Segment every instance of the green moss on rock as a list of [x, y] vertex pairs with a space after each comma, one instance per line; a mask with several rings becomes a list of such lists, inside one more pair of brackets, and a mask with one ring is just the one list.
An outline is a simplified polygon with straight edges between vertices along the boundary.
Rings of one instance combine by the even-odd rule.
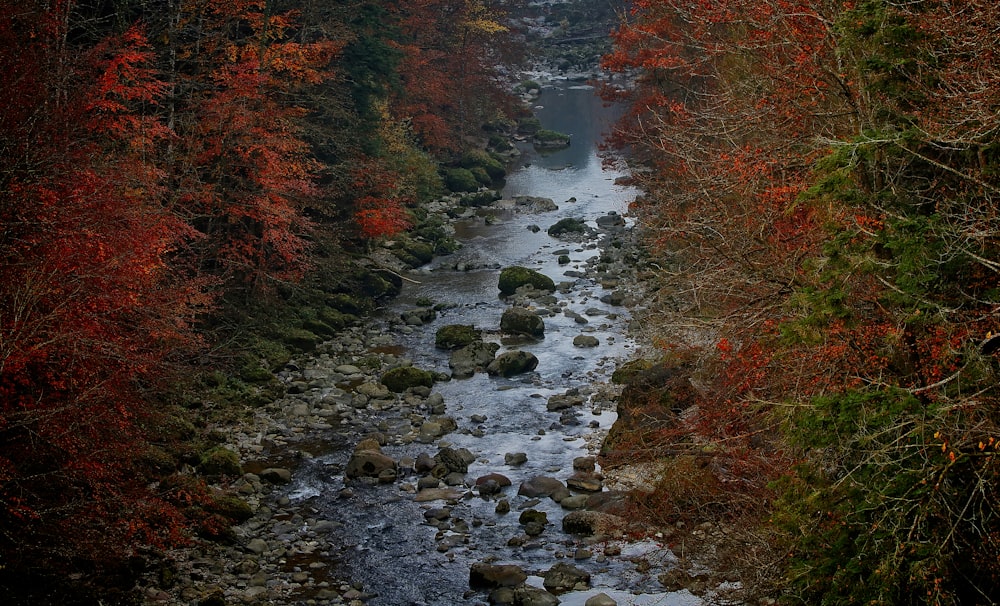
[[502, 294], [507, 295], [513, 295], [519, 287], [529, 285], [540, 290], [545, 290], [553, 292], [557, 289], [552, 279], [534, 270], [519, 266], [512, 266], [502, 270], [499, 279], [498, 287]]
[[409, 388], [420, 386], [429, 387], [433, 386], [435, 375], [428, 371], [409, 366], [404, 366], [391, 369], [383, 374], [381, 381], [389, 390], [395, 393], [401, 393], [405, 391]]

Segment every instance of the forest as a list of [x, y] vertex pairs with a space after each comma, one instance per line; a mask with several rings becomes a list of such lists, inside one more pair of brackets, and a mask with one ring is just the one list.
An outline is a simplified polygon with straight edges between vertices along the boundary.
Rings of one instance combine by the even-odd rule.
[[443, 239], [420, 222], [419, 204], [446, 191], [444, 177], [465, 178], [452, 188], [477, 189], [476, 174], [491, 182], [475, 159], [462, 163], [462, 152], [479, 149], [485, 123], [505, 123], [515, 106], [500, 69], [517, 61], [499, 2], [455, 0], [350, 1], [276, 0], [30, 0], [2, 3], [0, 14], [0, 511], [0, 594], [19, 603], [114, 603], [127, 601], [136, 576], [161, 550], [199, 539], [222, 540], [247, 507], [205, 483], [229, 464], [232, 452], [213, 448], [205, 403], [266, 401], [276, 396], [273, 370], [363, 313], [398, 284], [351, 262], [373, 242], [421, 227], [429, 243], [412, 244], [421, 255]]
[[[665, 470], [656, 491], [636, 497], [636, 511], [652, 524], [720, 520], [734, 529], [724, 550], [750, 601], [788, 604], [995, 604], [1000, 591], [1000, 391], [1000, 279], [1000, 6], [986, 0], [632, 0], [600, 65], [610, 77], [601, 94], [630, 108], [607, 144], [625, 152], [641, 196], [631, 209], [647, 241], [641, 270], [655, 287], [645, 329], [661, 357], [633, 362], [621, 404], [639, 422], [609, 437], [601, 462], [657, 460]], [[0, 22], [0, 591], [18, 603], [135, 603], [135, 581], [164, 550], [202, 540], [226, 541], [229, 527], [246, 517], [245, 504], [209, 485], [230, 463], [204, 421], [231, 401], [266, 401], [277, 393], [273, 370], [362, 315], [398, 287], [392, 276], [348, 262], [387, 238], [399, 239], [415, 261], [453, 246], [436, 225], [423, 223], [420, 205], [448, 191], [473, 191], [502, 175], [489, 153], [522, 110], [511, 93], [523, 43], [505, 12], [518, 3], [489, 0], [3, 0]]]
[[735, 565], [749, 591], [791, 604], [995, 604], [1000, 591], [998, 496], [998, 330], [1000, 87], [997, 5], [979, 0], [895, 2], [891, 0], [638, 0], [614, 35], [615, 49], [602, 62], [606, 70], [635, 77], [635, 86], [610, 88], [604, 94], [631, 102], [631, 114], [615, 134], [616, 143], [630, 149], [644, 196], [634, 210], [649, 231], [654, 281], [662, 291], [650, 325], [662, 348], [667, 379], [624, 403], [642, 413], [669, 406], [671, 421], [615, 438], [614, 450], [668, 460], [668, 472], [647, 507], [653, 517], [734, 520]]

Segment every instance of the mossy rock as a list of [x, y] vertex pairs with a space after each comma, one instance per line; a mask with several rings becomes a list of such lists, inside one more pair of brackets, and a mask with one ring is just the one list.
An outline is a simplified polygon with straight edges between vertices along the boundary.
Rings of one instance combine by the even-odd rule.
[[203, 475], [213, 477], [221, 476], [238, 477], [242, 475], [242, 469], [240, 463], [238, 454], [230, 449], [219, 446], [211, 449], [203, 453], [200, 458], [199, 470]]
[[304, 328], [294, 328], [286, 331], [282, 336], [282, 341], [295, 348], [301, 351], [306, 352], [312, 351], [318, 343], [323, 340], [315, 333]]
[[459, 200], [459, 204], [464, 207], [471, 207], [476, 208], [488, 206], [502, 197], [496, 190], [489, 190], [465, 195]]
[[541, 121], [537, 118], [532, 116], [521, 119], [518, 123], [517, 131], [522, 134], [535, 134], [541, 130]]
[[611, 379], [613, 383], [622, 385], [627, 383], [637, 376], [641, 373], [652, 368], [654, 364], [652, 361], [643, 359], [635, 359], [626, 362], [617, 368], [612, 374]]
[[463, 155], [459, 163], [462, 168], [466, 168], [472, 170], [478, 168], [485, 172], [490, 180], [487, 183], [504, 179], [506, 175], [506, 170], [503, 164], [499, 160], [483, 150], [473, 150]]
[[544, 322], [540, 316], [534, 312], [526, 308], [520, 307], [512, 307], [503, 312], [500, 323], [500, 328], [503, 333], [525, 335], [535, 337], [540, 337], [544, 336], [545, 329]]
[[489, 175], [485, 168], [477, 166], [469, 169], [480, 185], [484, 186], [488, 186], [493, 183], [493, 179]]
[[565, 233], [583, 233], [587, 231], [586, 223], [582, 219], [576, 218], [565, 218], [560, 220], [548, 228], [547, 233], [551, 236], [556, 237]]
[[207, 504], [206, 509], [238, 523], [244, 522], [253, 516], [253, 511], [247, 502], [233, 495], [220, 495], [215, 497]]
[[554, 149], [566, 147], [570, 145], [571, 137], [566, 134], [546, 129], [542, 129], [534, 133], [532, 142], [535, 147], [546, 149]]
[[337, 329], [318, 319], [309, 319], [304, 321], [303, 322], [303, 328], [321, 337], [328, 338], [335, 336], [338, 332]]
[[438, 330], [435, 337], [435, 344], [437, 348], [448, 350], [458, 349], [469, 345], [477, 341], [481, 340], [481, 331], [477, 330], [473, 325], [447, 325]]
[[410, 259], [409, 261], [400, 256], [400, 258], [406, 262], [412, 267], [418, 267], [431, 261], [434, 256], [434, 246], [426, 242], [412, 240], [408, 240], [403, 245], [401, 251]]
[[239, 378], [243, 381], [252, 384], [262, 384], [267, 383], [275, 379], [273, 372], [265, 367], [258, 360], [249, 360], [239, 369]]
[[319, 310], [317, 314], [318, 320], [326, 324], [339, 331], [357, 322], [358, 318], [354, 315], [349, 313], [344, 313], [336, 309], [327, 307]]
[[331, 309], [345, 314], [349, 314], [354, 316], [363, 315], [368, 311], [370, 306], [368, 302], [346, 293], [336, 293], [327, 297], [325, 303]]
[[446, 186], [451, 192], [474, 192], [479, 189], [480, 183], [469, 169], [463, 168], [449, 168], [444, 170], [443, 178]]
[[534, 270], [519, 266], [511, 266], [502, 270], [499, 278], [498, 287], [502, 294], [507, 295], [513, 295], [519, 287], [529, 285], [539, 290], [545, 290], [553, 292], [557, 289], [552, 279]]
[[395, 393], [401, 393], [412, 387], [423, 386], [428, 388], [433, 386], [435, 377], [434, 373], [410, 366], [404, 366], [391, 369], [383, 374], [381, 381], [389, 390]]
[[378, 270], [365, 273], [363, 280], [362, 287], [363, 293], [375, 299], [397, 296], [401, 292], [402, 286], [402, 279], [390, 272]]

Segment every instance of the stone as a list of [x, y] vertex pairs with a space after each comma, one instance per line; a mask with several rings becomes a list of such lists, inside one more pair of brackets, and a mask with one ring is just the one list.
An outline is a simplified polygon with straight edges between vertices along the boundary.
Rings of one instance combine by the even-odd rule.
[[597, 347], [600, 343], [599, 339], [590, 335], [577, 335], [573, 340], [573, 344], [575, 347], [586, 348], [590, 348]]
[[534, 337], [542, 337], [545, 331], [544, 322], [540, 316], [534, 312], [524, 307], [512, 307], [505, 310], [502, 315], [500, 323], [500, 330], [504, 333], [509, 334], [524, 335]]
[[587, 599], [584, 606], [617, 606], [617, 602], [605, 593], [600, 593]]
[[544, 476], [536, 476], [522, 483], [519, 488], [518, 495], [529, 497], [529, 498], [550, 496], [558, 490], [561, 489], [565, 490], [565, 486], [561, 481], [556, 478]]
[[485, 369], [495, 358], [501, 346], [496, 343], [480, 341], [454, 351], [450, 357], [449, 364], [454, 378], [464, 378], [471, 377], [478, 370]]
[[416, 368], [412, 366], [403, 366], [387, 370], [383, 375], [381, 381], [386, 388], [395, 393], [401, 393], [410, 388], [418, 386], [432, 387], [434, 382], [435, 374], [429, 371]]
[[593, 473], [596, 468], [596, 457], [592, 456], [582, 456], [574, 458], [573, 463], [573, 467], [574, 471], [579, 471]]
[[515, 453], [505, 453], [504, 457], [505, 459], [505, 464], [513, 467], [517, 467], [522, 465], [528, 461], [526, 453], [520, 452]]
[[543, 578], [543, 585], [546, 590], [556, 595], [575, 590], [583, 590], [589, 587], [591, 579], [590, 573], [574, 565], [564, 562], [559, 562], [554, 565], [545, 574]]
[[625, 219], [615, 211], [610, 211], [608, 214], [597, 218], [596, 221], [597, 225], [602, 228], [621, 227], [625, 226]]
[[475, 482], [476, 487], [492, 481], [499, 487], [505, 487], [513, 485], [511, 481], [508, 477], [498, 473], [490, 473], [485, 475], [478, 477]]
[[546, 409], [551, 412], [560, 411], [581, 405], [587, 400], [583, 397], [578, 395], [557, 394], [550, 397], [546, 405]]
[[529, 372], [537, 368], [538, 360], [536, 356], [532, 353], [519, 350], [513, 350], [502, 353], [487, 366], [486, 370], [490, 375], [495, 376], [509, 377], [524, 373]]
[[290, 470], [283, 468], [266, 468], [259, 474], [262, 479], [274, 484], [287, 484], [291, 482], [292, 474]]
[[509, 501], [506, 499], [500, 499], [497, 503], [495, 509], [495, 513], [502, 515], [510, 512], [511, 507]]
[[587, 495], [574, 495], [562, 499], [559, 503], [562, 508], [568, 510], [576, 510], [583, 509], [586, 505]]
[[571, 511], [564, 516], [562, 523], [563, 531], [569, 534], [585, 536], [592, 536], [598, 533], [603, 516], [597, 512], [589, 511]]
[[356, 451], [349, 460], [344, 473], [347, 478], [352, 478], [371, 477], [375, 478], [379, 477], [382, 472], [388, 470], [394, 470], [396, 464], [393, 459], [379, 452], [368, 450]]
[[414, 469], [416, 472], [421, 474], [430, 472], [438, 463], [427, 453], [419, 453], [414, 462]]
[[469, 345], [477, 341], [481, 340], [481, 332], [472, 325], [459, 325], [455, 324], [444, 326], [437, 330], [435, 338], [435, 346], [440, 349], [451, 350], [458, 349]]
[[470, 569], [470, 587], [474, 589], [490, 589], [500, 587], [515, 587], [527, 581], [527, 575], [521, 567], [513, 564], [492, 564], [481, 562], [475, 562]]
[[528, 285], [538, 290], [546, 290], [553, 293], [556, 289], [554, 281], [550, 278], [534, 270], [519, 266], [511, 266], [502, 270], [499, 278], [498, 287], [503, 295], [512, 295], [522, 286]]
[[266, 541], [262, 539], [258, 538], [254, 538], [249, 541], [246, 547], [248, 551], [259, 555], [263, 553], [268, 550], [268, 545]]
[[585, 472], [576, 472], [565, 482], [570, 489], [586, 492], [600, 492], [603, 488], [603, 483], [600, 477], [593, 473]]
[[555, 606], [561, 603], [559, 599], [544, 589], [526, 585], [518, 587], [514, 590], [515, 598], [515, 603], [519, 606]]
[[529, 509], [522, 511], [519, 517], [519, 523], [523, 525], [534, 522], [544, 525], [548, 523], [546, 512], [540, 511], [533, 509]]
[[438, 453], [435, 458], [440, 464], [446, 467], [448, 471], [455, 472], [463, 474], [468, 472], [468, 468], [471, 463], [475, 461], [475, 456], [466, 448], [454, 449], [450, 447], [444, 447]]

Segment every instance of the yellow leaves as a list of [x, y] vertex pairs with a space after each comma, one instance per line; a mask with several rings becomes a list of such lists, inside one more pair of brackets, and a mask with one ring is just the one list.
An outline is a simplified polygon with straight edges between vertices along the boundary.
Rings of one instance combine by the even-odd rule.
[[467, 0], [466, 5], [466, 13], [468, 16], [461, 24], [469, 30], [489, 35], [507, 32], [508, 28], [491, 16], [488, 8], [480, 0]]

